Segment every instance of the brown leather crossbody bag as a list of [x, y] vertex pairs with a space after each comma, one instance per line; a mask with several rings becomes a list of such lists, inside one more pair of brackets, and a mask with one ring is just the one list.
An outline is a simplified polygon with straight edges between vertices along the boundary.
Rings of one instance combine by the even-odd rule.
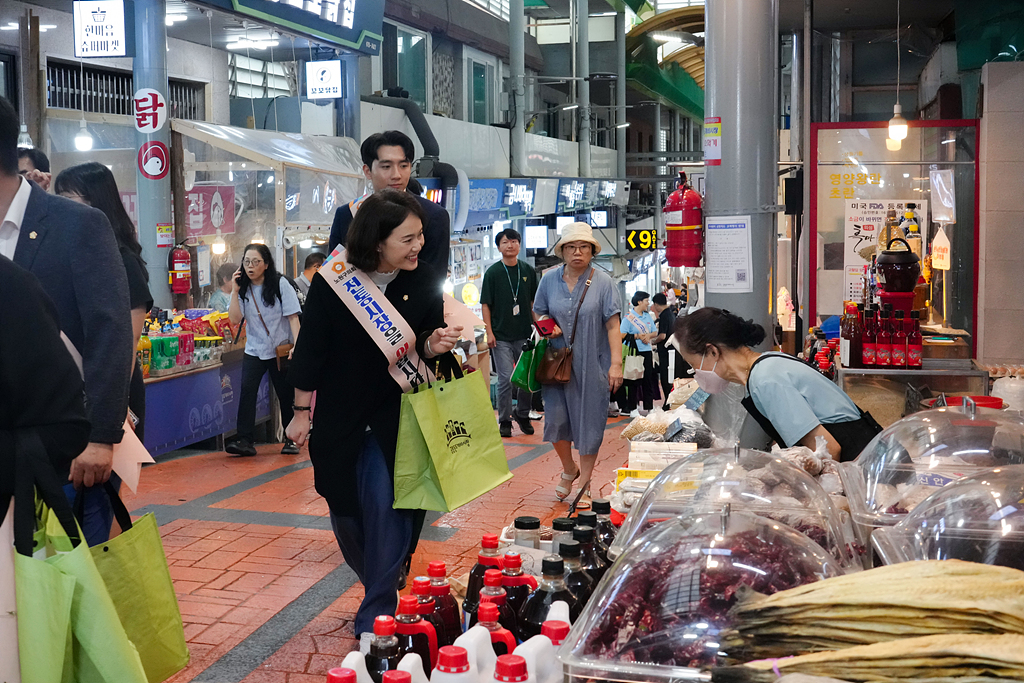
[[575, 338], [579, 313], [594, 276], [596, 269], [592, 268], [577, 304], [574, 318], [572, 335], [568, 346], [563, 348], [554, 348], [549, 343], [536, 371], [536, 379], [541, 384], [566, 384], [570, 381], [573, 353], [573, 346]]

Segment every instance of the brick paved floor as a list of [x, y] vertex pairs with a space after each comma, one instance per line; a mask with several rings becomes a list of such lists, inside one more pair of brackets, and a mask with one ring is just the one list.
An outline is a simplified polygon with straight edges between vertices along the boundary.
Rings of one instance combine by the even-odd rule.
[[[192, 655], [190, 666], [169, 680], [175, 683], [323, 683], [328, 669], [339, 665], [345, 654], [357, 646], [351, 625], [364, 591], [344, 562], [330, 529], [325, 502], [315, 492], [307, 452], [292, 457], [278, 454], [280, 446], [264, 445], [255, 458], [234, 458], [222, 453], [205, 453], [156, 463], [145, 468], [137, 494], [124, 489], [125, 502], [134, 515], [152, 512], [157, 516]], [[553, 491], [561, 469], [556, 454], [541, 440], [542, 422], [536, 422], [536, 436], [520, 435], [504, 440], [514, 479], [450, 514], [430, 516], [412, 566], [411, 576], [425, 575], [428, 561], [445, 560], [451, 575], [460, 575], [472, 568], [482, 533], [496, 533], [518, 515], [534, 515], [546, 522], [566, 512], [567, 504], [556, 501]], [[625, 463], [628, 446], [619, 436], [626, 420], [609, 420], [595, 478], [608, 493], [614, 469]]]

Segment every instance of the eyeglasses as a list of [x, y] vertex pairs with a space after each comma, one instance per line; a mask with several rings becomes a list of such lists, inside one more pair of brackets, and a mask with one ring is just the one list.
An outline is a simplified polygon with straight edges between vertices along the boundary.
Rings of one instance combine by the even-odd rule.
[[563, 251], [567, 249], [574, 253], [583, 253], [588, 249], [592, 249], [592, 245], [589, 244], [577, 245], [568, 244], [563, 247]]
[[253, 267], [263, 263], [263, 260], [259, 259], [245, 259], [242, 261], [242, 265], [248, 267]]

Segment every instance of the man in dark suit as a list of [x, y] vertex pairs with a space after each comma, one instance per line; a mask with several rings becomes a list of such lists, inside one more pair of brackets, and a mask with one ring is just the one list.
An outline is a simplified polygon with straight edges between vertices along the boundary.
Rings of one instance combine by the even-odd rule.
[[[0, 97], [0, 217], [0, 253], [35, 275], [55, 306], [60, 327], [82, 357], [91, 430], [86, 448], [73, 460], [69, 479], [80, 492], [110, 479], [114, 444], [120, 443], [127, 414], [130, 371], [135, 344], [132, 338], [127, 278], [111, 227], [103, 212], [45, 192], [19, 175], [17, 143], [19, 120], [12, 104]], [[91, 545], [107, 538], [110, 530], [109, 504], [102, 493], [94, 492], [86, 498], [86, 536]]]
[[[402, 132], [393, 130], [371, 135], [361, 144], [361, 156], [364, 163], [363, 173], [372, 184], [374, 192], [386, 188], [407, 192], [415, 151], [412, 140]], [[450, 240], [450, 216], [441, 206], [422, 197], [416, 196], [428, 218], [424, 226], [424, 245], [420, 253], [420, 260], [430, 265], [443, 279], [448, 271]], [[331, 231], [328, 250], [332, 252], [338, 244], [344, 245], [349, 225], [363, 198], [361, 197], [337, 209]]]

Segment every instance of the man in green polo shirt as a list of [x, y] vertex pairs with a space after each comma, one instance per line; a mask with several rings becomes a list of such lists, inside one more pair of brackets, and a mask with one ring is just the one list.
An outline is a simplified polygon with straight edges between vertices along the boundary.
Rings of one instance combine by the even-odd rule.
[[[512, 437], [512, 419], [517, 422], [524, 433], [530, 435], [535, 432], [529, 417], [533, 394], [512, 385], [510, 379], [523, 347], [531, 335], [532, 319], [532, 307], [538, 284], [536, 272], [530, 265], [518, 259], [521, 245], [521, 236], [515, 229], [507, 228], [494, 238], [503, 260], [494, 264], [485, 272], [481, 293], [482, 314], [486, 326], [489, 346], [493, 351], [498, 382], [498, 415], [501, 437]], [[513, 413], [513, 394], [515, 392], [516, 404]]]

